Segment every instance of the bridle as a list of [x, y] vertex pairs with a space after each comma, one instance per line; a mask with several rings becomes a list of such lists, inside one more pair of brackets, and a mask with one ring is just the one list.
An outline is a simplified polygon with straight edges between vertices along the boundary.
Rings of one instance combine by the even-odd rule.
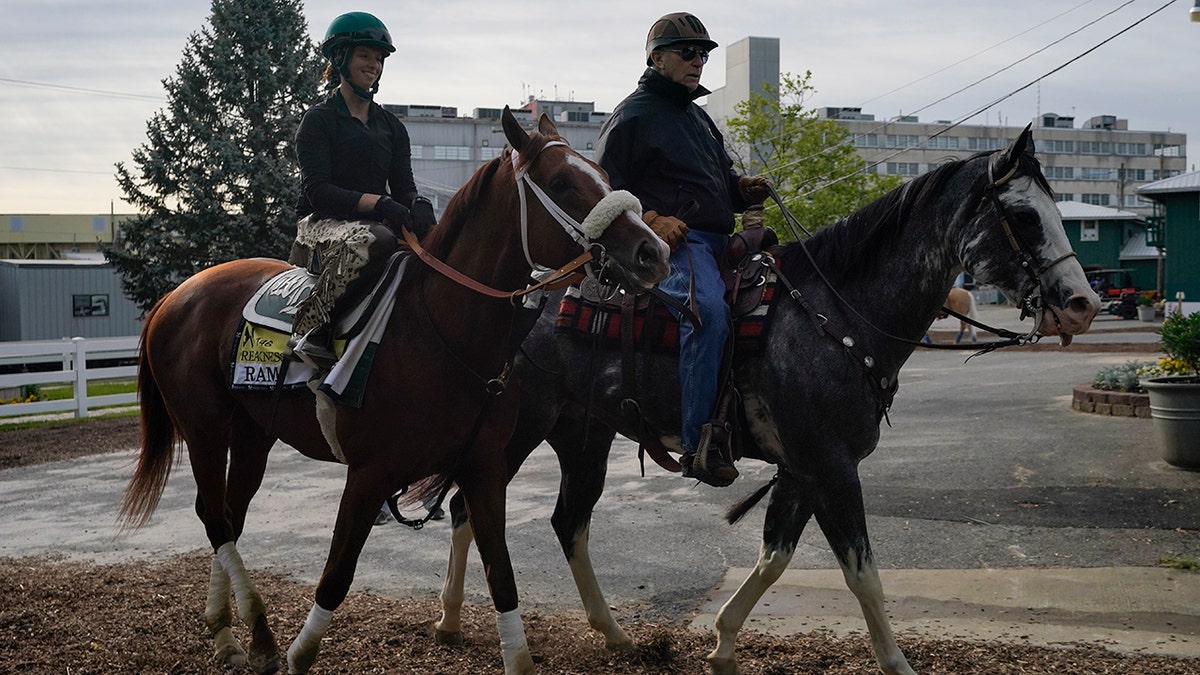
[[1028, 316], [1034, 316], [1035, 320], [1027, 339], [1032, 339], [1040, 326], [1046, 308], [1042, 300], [1042, 290], [1041, 277], [1059, 264], [1076, 256], [1075, 251], [1069, 251], [1045, 265], [1039, 265], [1032, 253], [1032, 248], [1013, 229], [1010, 222], [1014, 220], [1011, 212], [999, 197], [1002, 187], [1010, 181], [1016, 173], [1019, 163], [1017, 158], [1010, 170], [998, 179], [993, 178], [993, 166], [989, 161], [988, 170], [988, 184], [976, 210], [977, 215], [982, 212], [986, 204], [990, 202], [996, 211], [1003, 231], [1016, 257], [1030, 279], [1019, 291], [1018, 305], [1021, 309], [1020, 319], [1024, 320]]
[[[538, 291], [557, 289], [579, 281], [586, 274], [581, 270], [598, 259], [603, 268], [607, 254], [603, 247], [596, 241], [621, 213], [628, 211], [641, 213], [641, 204], [628, 190], [612, 191], [595, 204], [581, 223], [564, 210], [530, 177], [529, 172], [545, 148], [556, 146], [570, 147], [566, 142], [552, 140], [544, 144], [521, 166], [521, 154], [513, 148], [511, 155], [520, 204], [521, 234], [523, 253], [532, 270], [549, 274], [539, 275], [539, 280], [520, 289], [509, 291], [492, 288], [458, 271], [423, 248], [412, 232], [405, 228], [403, 233], [406, 243], [422, 261], [451, 280], [488, 297], [508, 298], [516, 305], [523, 297]], [[583, 253], [558, 269], [548, 268], [534, 261], [529, 249], [529, 206], [526, 194], [526, 187], [533, 193], [546, 211], [579, 246], [585, 249]]]

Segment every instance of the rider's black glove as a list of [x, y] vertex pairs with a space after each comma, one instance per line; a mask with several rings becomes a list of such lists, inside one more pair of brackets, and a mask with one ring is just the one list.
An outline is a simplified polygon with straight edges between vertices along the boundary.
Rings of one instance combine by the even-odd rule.
[[398, 237], [402, 234], [401, 227], [411, 228], [411, 217], [410, 210], [386, 195], [382, 195], [374, 206], [373, 213], [382, 219], [393, 231]]
[[426, 236], [436, 223], [436, 219], [433, 207], [429, 199], [424, 197], [419, 196], [414, 198], [411, 207], [411, 224], [410, 228], [420, 241]]

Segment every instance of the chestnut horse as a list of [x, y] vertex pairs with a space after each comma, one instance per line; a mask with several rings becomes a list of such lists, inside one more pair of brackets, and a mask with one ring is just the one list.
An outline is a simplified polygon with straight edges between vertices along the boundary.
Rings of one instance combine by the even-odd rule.
[[[740, 392], [741, 446], [746, 457], [777, 465], [777, 478], [730, 512], [734, 521], [769, 491], [758, 564], [716, 617], [717, 644], [708, 659], [713, 674], [737, 673], [735, 638], [753, 607], [789, 564], [805, 526], [815, 518], [839, 562], [847, 585], [859, 602], [880, 668], [891, 675], [913, 674], [893, 635], [868, 534], [858, 466], [874, 449], [902, 367], [939, 310], [956, 275], [964, 270], [999, 288], [1032, 316], [1038, 334], [1060, 336], [1063, 344], [1088, 329], [1100, 306], [1072, 250], [1049, 186], [1034, 155], [1029, 127], [1008, 148], [945, 164], [896, 189], [805, 242], [785, 245], [775, 252], [776, 268], [792, 285], [778, 296], [762, 353], [735, 356], [732, 376]], [[634, 381], [641, 417], [628, 416], [620, 348], [555, 332], [553, 317], [544, 315], [523, 344], [515, 365], [523, 384], [519, 422], [507, 449], [510, 474], [545, 440], [558, 455], [562, 476], [552, 524], [577, 585], [589, 623], [612, 646], [627, 646], [631, 640], [613, 617], [597, 581], [588, 552], [591, 513], [603, 490], [610, 446], [617, 432], [633, 440], [650, 433], [678, 452], [680, 421], [677, 363], [673, 354], [642, 354]], [[457, 497], [451, 503], [454, 530], [437, 637], [445, 643], [461, 639], [462, 586], [471, 526]]]
[[[163, 297], [146, 317], [140, 348], [141, 456], [123, 501], [122, 516], [133, 527], [148, 521], [162, 494], [179, 440], [184, 441], [197, 487], [196, 509], [214, 551], [205, 621], [215, 638], [217, 659], [230, 665], [247, 662], [258, 673], [276, 672], [280, 658], [261, 595], [251, 581], [235, 545], [243, 531], [248, 505], [261, 484], [270, 448], [278, 438], [312, 459], [345, 462], [347, 471], [329, 553], [308, 618], [287, 652], [288, 673], [308, 672], [336, 608], [347, 595], [360, 553], [383, 501], [404, 486], [421, 483], [424, 495], [453, 481], [467, 504], [496, 612], [506, 673], [526, 673], [534, 669], [519, 614], [517, 592], [504, 534], [506, 477], [504, 447], [514, 426], [520, 396], [516, 387], [503, 387], [510, 370], [517, 310], [535, 264], [555, 269], [593, 250], [603, 259], [604, 273], [631, 290], [644, 290], [666, 277], [668, 249], [641, 220], [638, 201], [626, 192], [612, 192], [600, 168], [569, 148], [548, 117], [542, 116], [537, 132], [526, 133], [506, 108], [502, 123], [511, 150], [481, 167], [449, 203], [443, 217], [424, 242], [430, 266], [411, 264], [394, 297], [394, 309], [378, 347], [360, 408], [336, 406], [334, 436], [328, 443], [316, 416], [314, 395], [305, 388], [281, 393], [275, 408], [272, 393], [230, 390], [228, 362], [245, 303], [266, 280], [290, 267], [280, 260], [256, 259], [233, 261], [200, 272]], [[252, 630], [248, 656], [231, 633], [231, 591], [241, 620]]]
[[[946, 319], [949, 315], [945, 310], [945, 308], [974, 320], [978, 319], [977, 307], [974, 295], [968, 290], [958, 287], [952, 287], [949, 292], [942, 310], [938, 313], [936, 320]], [[974, 343], [978, 341], [975, 326], [969, 322], [959, 319], [960, 326], [955, 340], [956, 344], [961, 342], [965, 334], [969, 336], [970, 342]], [[927, 332], [922, 340], [929, 344], [932, 340]]]

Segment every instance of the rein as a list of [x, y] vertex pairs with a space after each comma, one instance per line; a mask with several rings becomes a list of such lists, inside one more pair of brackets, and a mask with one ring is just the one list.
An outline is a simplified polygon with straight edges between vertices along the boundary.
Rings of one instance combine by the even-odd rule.
[[[802, 239], [796, 237], [797, 241], [820, 278], [842, 305], [848, 309], [873, 331], [888, 339], [924, 349], [978, 350], [969, 358], [1005, 347], [1036, 343], [1042, 337], [1036, 333], [1044, 311], [1038, 295], [1035, 301], [1033, 292], [1040, 288], [1040, 276], [1058, 264], [1074, 256], [1074, 251], [1064, 255], [1039, 269], [1024, 243], [1010, 227], [1011, 214], [998, 197], [999, 189], [1015, 176], [1016, 166], [1000, 179], [992, 179], [992, 166], [989, 162], [989, 183], [976, 211], [977, 215], [989, 200], [996, 208], [1005, 234], [1024, 267], [1033, 279], [1032, 289], [1021, 297], [1022, 319], [1036, 312], [1037, 319], [1028, 334], [1022, 334], [983, 324], [944, 307], [947, 313], [1004, 339], [985, 343], [945, 345], [931, 344], [894, 335], [878, 327], [841, 296], [837, 289], [819, 267]], [[829, 319], [799, 299], [799, 292], [788, 281], [774, 264], [776, 272], [789, 288], [789, 294], [804, 306], [822, 331], [830, 333]], [[769, 187], [771, 197], [776, 201], [789, 226], [808, 232], [788, 208], [773, 186]], [[852, 338], [845, 336], [839, 339], [850, 349], [856, 347]], [[874, 366], [874, 358], [860, 357], [868, 371]], [[885, 388], [889, 385], [881, 381], [880, 386]]]

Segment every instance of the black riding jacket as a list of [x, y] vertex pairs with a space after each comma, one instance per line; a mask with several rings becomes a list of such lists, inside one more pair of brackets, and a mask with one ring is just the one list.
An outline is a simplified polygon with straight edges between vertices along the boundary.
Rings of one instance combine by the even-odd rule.
[[[628, 190], [641, 200], [643, 211], [654, 210], [661, 214], [680, 217], [693, 230], [731, 235], [735, 225], [735, 215], [745, 209], [737, 188], [738, 176], [725, 150], [721, 134], [709, 116], [693, 100], [711, 92], [700, 86], [693, 92], [650, 68], [641, 77], [636, 90], [619, 103], [602, 127], [596, 148], [595, 160], [608, 172], [612, 188]], [[699, 208], [689, 209], [693, 200]]]
[[399, 203], [409, 207], [417, 194], [411, 163], [411, 148], [408, 132], [399, 119], [376, 103], [371, 102], [366, 125], [351, 115], [340, 92], [335, 90], [326, 100], [310, 108], [303, 117], [296, 133], [296, 148], [302, 179], [301, 192], [297, 201], [297, 218], [315, 214], [319, 217], [351, 220], [363, 217], [356, 209], [363, 193], [389, 194]]

